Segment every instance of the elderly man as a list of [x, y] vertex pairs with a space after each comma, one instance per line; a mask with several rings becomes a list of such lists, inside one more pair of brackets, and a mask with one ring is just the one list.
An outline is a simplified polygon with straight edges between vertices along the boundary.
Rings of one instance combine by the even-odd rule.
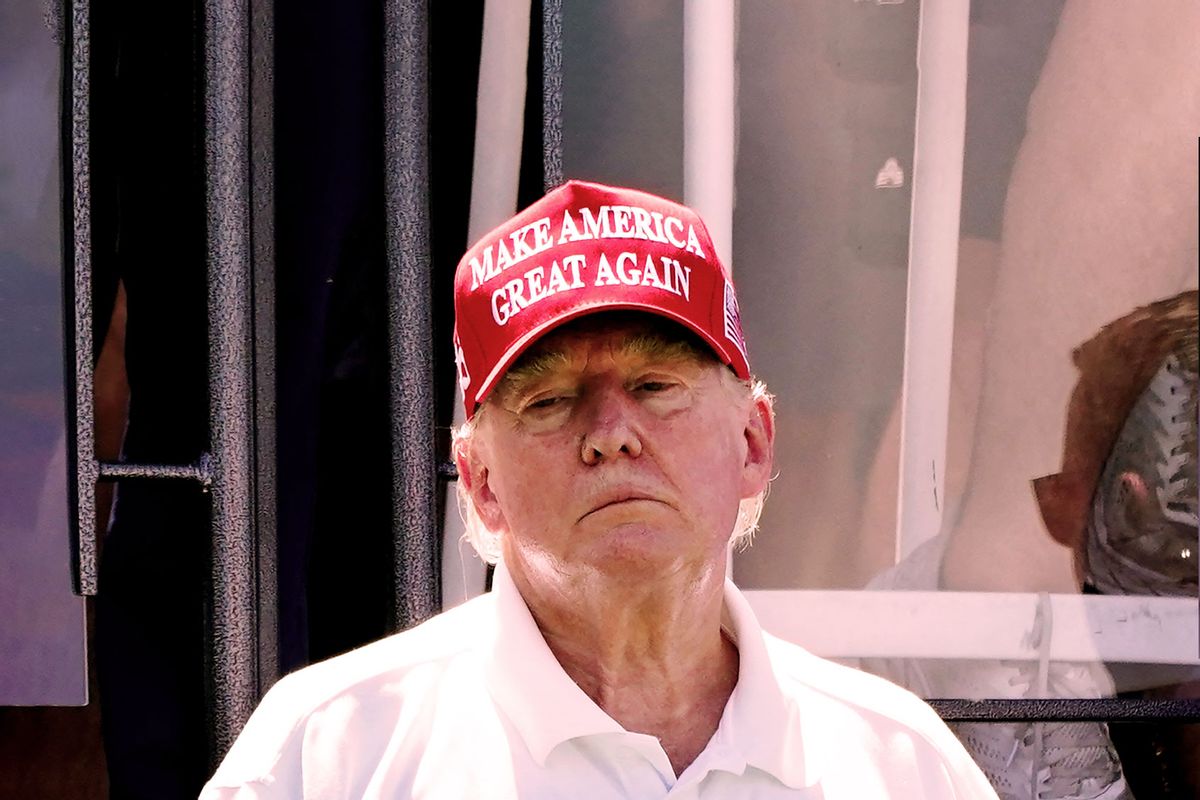
[[924, 703], [889, 682], [824, 661], [762, 632], [742, 594], [725, 578], [730, 541], [752, 531], [772, 467], [774, 425], [770, 395], [751, 378], [733, 286], [701, 220], [686, 207], [640, 192], [570, 181], [477, 243], [461, 261], [456, 279], [456, 354], [468, 422], [454, 439], [460, 492], [473, 543], [496, 566], [494, 591], [404, 633], [290, 675], [272, 689], [206, 788], [204, 798], [668, 798], [993, 798], [995, 793], [956, 739]]

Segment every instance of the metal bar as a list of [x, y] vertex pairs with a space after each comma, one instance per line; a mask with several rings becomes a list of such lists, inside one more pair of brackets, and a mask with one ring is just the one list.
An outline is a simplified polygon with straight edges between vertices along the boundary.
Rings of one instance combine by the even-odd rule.
[[261, 697], [279, 678], [279, 658], [276, 464], [275, 300], [274, 91], [274, 0], [251, 0], [250, 65], [250, 138], [252, 270], [253, 278], [254, 450], [255, 530], [257, 545], [257, 611], [258, 692]]
[[897, 504], [898, 527], [895, 556], [897, 563], [941, 530], [944, 492], [954, 314], [965, 133], [969, 5], [955, 0], [926, 0], [919, 7], [918, 86], [914, 155], [901, 421], [900, 482]]
[[440, 610], [440, 548], [436, 528], [437, 473], [435, 456], [429, 215], [428, 112], [428, 8], [424, 0], [387, 0], [385, 7], [385, 175], [388, 275], [389, 370], [393, 482], [394, 592], [393, 627], [399, 631], [426, 619]]
[[542, 0], [543, 20], [543, 143], [544, 187], [547, 192], [565, 182], [563, 160], [563, 0]]
[[684, 200], [704, 221], [721, 261], [731, 268], [736, 136], [736, 9], [734, 0], [685, 0], [683, 11], [683, 59], [684, 67], [683, 106]]
[[927, 701], [946, 722], [1064, 722], [1087, 721], [1125, 722], [1183, 722], [1200, 723], [1200, 699], [1176, 700], [1150, 699], [1103, 698], [1095, 699], [1064, 698], [1060, 699], [965, 700], [959, 699], [932, 699]]
[[249, 110], [249, 0], [214, 0], [204, 4], [205, 64], [205, 138], [208, 270], [210, 433], [212, 448], [212, 591], [209, 666], [211, 758], [214, 764], [222, 757], [248, 719], [257, 699], [256, 653], [255, 642], [257, 599], [254, 586], [256, 553], [253, 532], [253, 490], [251, 478], [252, 406], [250, 257]]
[[[531, 133], [525, 113], [532, 102], [542, 103], [541, 94], [531, 102], [530, 59], [531, 47], [542, 47], [542, 39], [530, 40], [544, 9], [530, 0], [486, 0], [483, 8], [475, 109], [475, 127], [466, 242], [473, 243], [518, 211], [523, 155]], [[439, 541], [442, 545], [442, 595], [451, 605], [478, 594], [486, 584], [486, 565], [472, 554], [466, 555], [462, 545], [466, 527], [459, 509], [456, 488], [446, 487]], [[438, 479], [458, 476], [452, 464], [441, 461], [437, 466]], [[461, 404], [454, 403], [453, 426], [461, 426], [466, 420]]]
[[[823, 657], [882, 659], [959, 659], [1034, 663], [1044, 658], [1051, 662], [1107, 662], [1116, 670], [1119, 664], [1200, 665], [1200, 613], [1195, 598], [1066, 593], [1049, 595], [1015, 592], [800, 590], [747, 590], [746, 596], [764, 628]], [[1114, 675], [1118, 692], [1175, 682], [1156, 683], [1149, 665], [1127, 677]], [[1044, 639], [1035, 639], [1030, 631], [1047, 631]]]
[[70, 528], [73, 590], [79, 595], [95, 595], [97, 591], [96, 484], [98, 469], [95, 455], [92, 302], [92, 261], [90, 167], [90, 5], [88, 0], [75, 0], [70, 7], [68, 29], [70, 40], [70, 140], [72, 259], [73, 280], [63, 284], [72, 297], [66, 311], [73, 321], [74, 375], [67, 373], [68, 385], [73, 384], [73, 406], [68, 410], [75, 427], [74, 447], [70, 457], [75, 477]]
[[206, 487], [210, 486], [212, 481], [211, 461], [206, 458], [193, 465], [171, 465], [98, 462], [98, 480], [111, 481], [130, 479], [159, 479], [192, 480]]
[[520, 176], [530, 29], [530, 0], [488, 0], [484, 5], [476, 110], [474, 149], [472, 164], [467, 242], [475, 242], [517, 212]]

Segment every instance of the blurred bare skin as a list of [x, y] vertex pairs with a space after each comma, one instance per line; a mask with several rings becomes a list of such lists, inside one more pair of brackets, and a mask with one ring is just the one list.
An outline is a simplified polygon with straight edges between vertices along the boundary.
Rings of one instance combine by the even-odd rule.
[[[941, 585], [950, 590], [1077, 592], [1070, 551], [1046, 534], [1029, 481], [1059, 469], [1067, 405], [1076, 377], [1069, 354], [1103, 325], [1141, 306], [1197, 285], [1196, 131], [1200, 129], [1200, 53], [1194, 32], [1200, 29], [1200, 5], [1187, 0], [1147, 4], [1068, 0], [1028, 111], [1028, 130], [1020, 148], [1007, 195], [1000, 246], [967, 238], [961, 242], [947, 463], [945, 531], [950, 533]], [[890, 555], [877, 530], [894, 528], [895, 491], [883, 485], [897, 474], [898, 406], [874, 465], [863, 531]]]
[[1076, 591], [1070, 552], [1045, 534], [1029, 484], [1030, 479], [1057, 470], [1064, 433], [1064, 414], [1075, 380], [1069, 353], [1106, 322], [1154, 300], [1196, 285], [1197, 216], [1195, 131], [1200, 130], [1200, 53], [1194, 33], [1200, 29], [1200, 6], [1189, 0], [1148, 4], [1092, 2], [1068, 2], [1029, 108], [1028, 132], [1020, 150], [1007, 198], [995, 292], [991, 308], [968, 494], [950, 540], [943, 578], [946, 589], [1033, 591]]
[[[976, 237], [965, 237], [960, 241], [956, 298], [944, 491], [943, 524], [950, 529], [960, 517], [975, 444], [975, 425], [983, 379], [983, 355], [987, 330], [987, 310], [994, 284], [1000, 249], [998, 242]], [[858, 544], [858, 561], [873, 576], [893, 565], [898, 489], [901, 407], [898, 401], [893, 407], [867, 480], [867, 492]]]

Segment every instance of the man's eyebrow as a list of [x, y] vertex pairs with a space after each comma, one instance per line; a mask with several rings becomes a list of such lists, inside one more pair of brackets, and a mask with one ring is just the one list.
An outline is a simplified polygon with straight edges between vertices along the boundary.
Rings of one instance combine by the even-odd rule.
[[669, 337], [656, 334], [642, 334], [628, 338], [622, 345], [623, 354], [636, 355], [655, 360], [665, 360], [682, 359], [694, 361], [704, 360], [708, 354], [702, 347], [688, 339]]
[[498, 394], [507, 395], [520, 395], [535, 381], [568, 364], [569, 360], [565, 352], [557, 350], [545, 350], [524, 356], [504, 375], [498, 387]]
[[[696, 344], [686, 339], [669, 337], [656, 334], [637, 334], [622, 341], [620, 351], [622, 355], [642, 357], [649, 360], [662, 361], [679, 359], [696, 362], [704, 360], [707, 354]], [[566, 353], [560, 350], [544, 350], [523, 356], [505, 375], [499, 387], [500, 392], [509, 396], [520, 395], [534, 382], [558, 370], [569, 366], [570, 360]]]

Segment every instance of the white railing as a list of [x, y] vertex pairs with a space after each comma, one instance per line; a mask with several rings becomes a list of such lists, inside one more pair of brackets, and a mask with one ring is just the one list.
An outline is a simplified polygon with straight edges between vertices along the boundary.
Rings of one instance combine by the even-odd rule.
[[[1046, 653], [1052, 661], [1092, 661], [1200, 665], [1200, 608], [1194, 598], [981, 592], [760, 590], [745, 592], [764, 629], [824, 656], [834, 658], [880, 657], [1033, 660]], [[1038, 641], [1042, 630], [1049, 636], [1048, 644]]]

